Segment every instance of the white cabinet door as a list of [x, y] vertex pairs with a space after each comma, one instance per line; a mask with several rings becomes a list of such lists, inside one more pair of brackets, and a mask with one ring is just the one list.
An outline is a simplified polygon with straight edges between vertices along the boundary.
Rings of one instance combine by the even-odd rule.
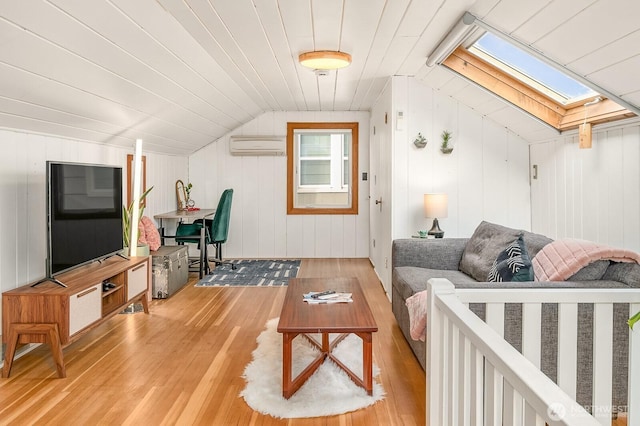
[[70, 296], [69, 307], [69, 334], [70, 336], [81, 330], [101, 318], [102, 304], [102, 284], [100, 283], [94, 286], [79, 292]]
[[127, 271], [127, 300], [129, 300], [143, 292], [147, 291], [148, 277], [148, 273], [147, 269], [148, 261], [147, 262], [140, 264], [133, 268]]

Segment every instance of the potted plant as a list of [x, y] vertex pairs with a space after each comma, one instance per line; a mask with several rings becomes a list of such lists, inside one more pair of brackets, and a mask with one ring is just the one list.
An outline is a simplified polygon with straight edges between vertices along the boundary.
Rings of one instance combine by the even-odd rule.
[[452, 134], [449, 130], [444, 130], [441, 135], [442, 143], [441, 141], [441, 146], [440, 148], [442, 153], [447, 154], [451, 153], [453, 151], [453, 147], [449, 144], [452, 139]]
[[421, 133], [418, 133], [417, 137], [415, 138], [413, 142], [416, 147], [419, 148], [424, 148], [427, 144], [428, 141], [427, 140]]
[[195, 201], [191, 198], [190, 193], [193, 187], [192, 183], [187, 183], [189, 184], [185, 187], [186, 199], [186, 208], [189, 209], [193, 208], [195, 205]]
[[[143, 193], [140, 197], [139, 202], [139, 213], [138, 217], [134, 221], [133, 214], [133, 208], [134, 206], [133, 201], [128, 207], [124, 205], [122, 207], [123, 231], [123, 244], [126, 250], [130, 246], [131, 225], [139, 226], [139, 223], [142, 217], [145, 206], [144, 201], [146, 197], [153, 188], [153, 185]], [[148, 251], [148, 245], [147, 247], [147, 253]]]

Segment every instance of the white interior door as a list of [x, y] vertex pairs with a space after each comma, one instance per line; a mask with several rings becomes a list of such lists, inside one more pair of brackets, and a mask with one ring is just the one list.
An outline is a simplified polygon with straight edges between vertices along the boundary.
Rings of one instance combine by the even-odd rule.
[[391, 298], [391, 188], [391, 159], [390, 126], [382, 122], [376, 122], [372, 120], [373, 124], [370, 151], [370, 168], [371, 172], [370, 193], [370, 247], [371, 259], [375, 270], [383, 285], [389, 299]]

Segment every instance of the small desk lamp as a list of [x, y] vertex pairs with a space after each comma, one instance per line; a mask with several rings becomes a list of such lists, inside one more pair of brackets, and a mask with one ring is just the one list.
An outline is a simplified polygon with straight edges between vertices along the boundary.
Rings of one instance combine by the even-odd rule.
[[448, 201], [447, 194], [439, 193], [432, 194], [424, 194], [424, 214], [426, 218], [433, 218], [433, 223], [432, 228], [428, 231], [428, 235], [433, 235], [437, 238], [443, 238], [444, 232], [439, 228], [438, 218], [446, 218], [448, 214]]

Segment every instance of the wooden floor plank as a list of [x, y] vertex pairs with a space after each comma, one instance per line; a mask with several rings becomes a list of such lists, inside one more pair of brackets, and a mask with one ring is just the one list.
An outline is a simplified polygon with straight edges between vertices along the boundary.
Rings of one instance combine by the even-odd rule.
[[360, 281], [379, 328], [373, 339], [373, 359], [381, 370], [380, 379], [387, 394], [385, 399], [367, 408], [343, 415], [310, 419], [276, 419], [253, 411], [239, 395], [245, 384], [242, 374], [267, 320], [279, 316], [286, 288], [196, 288], [197, 274], [190, 275], [190, 283], [169, 299], [152, 301], [149, 316], [141, 313], [117, 315], [63, 350], [68, 378], [58, 380], [49, 349], [44, 345], [15, 361], [10, 379], [0, 379], [0, 423], [69, 424], [114, 424], [293, 425], [425, 425], [425, 381], [423, 372], [396, 324], [388, 299], [368, 259], [303, 259], [298, 277], [357, 277]]

